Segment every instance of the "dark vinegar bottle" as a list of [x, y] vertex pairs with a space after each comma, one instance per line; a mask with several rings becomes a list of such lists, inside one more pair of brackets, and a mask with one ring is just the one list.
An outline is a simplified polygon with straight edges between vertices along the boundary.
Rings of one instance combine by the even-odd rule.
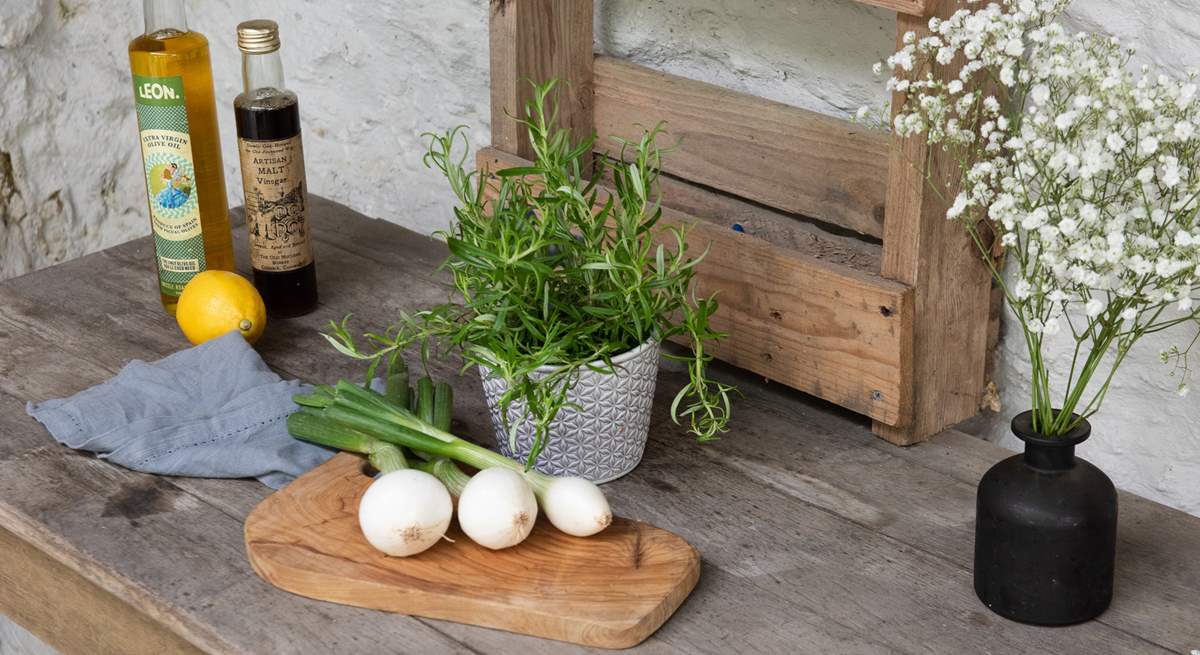
[[278, 27], [274, 21], [256, 20], [242, 23], [237, 28], [238, 42], [243, 58], [244, 91], [234, 101], [254, 283], [271, 315], [281, 317], [299, 316], [314, 310], [318, 301], [297, 95], [284, 87]]

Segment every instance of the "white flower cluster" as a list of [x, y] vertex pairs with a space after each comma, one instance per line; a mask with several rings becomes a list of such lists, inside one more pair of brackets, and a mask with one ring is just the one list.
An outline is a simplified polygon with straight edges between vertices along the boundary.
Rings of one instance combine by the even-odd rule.
[[1056, 20], [1070, 0], [999, 0], [985, 6], [977, 0], [966, 0], [980, 6], [961, 10], [946, 20], [930, 19], [928, 34], [906, 34], [903, 47], [885, 62], [893, 75], [887, 87], [905, 95], [892, 121], [893, 131], [904, 136], [920, 135], [959, 157], [962, 170], [961, 189], [948, 211], [947, 218], [962, 220], [983, 248], [987, 247], [979, 223], [984, 217], [1016, 268], [1016, 281], [1005, 288], [1007, 298], [1032, 341], [1064, 329], [1103, 351], [1115, 343], [1123, 353], [1139, 336], [1198, 316], [1197, 287], [1200, 283], [1200, 100], [1195, 72], [1181, 78], [1130, 70], [1131, 52], [1109, 37], [1087, 33], [1069, 34]]

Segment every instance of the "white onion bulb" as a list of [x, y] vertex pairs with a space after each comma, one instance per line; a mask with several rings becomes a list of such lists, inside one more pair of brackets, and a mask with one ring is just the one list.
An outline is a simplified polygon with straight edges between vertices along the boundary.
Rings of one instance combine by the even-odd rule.
[[577, 477], [565, 477], [553, 480], [542, 495], [542, 508], [550, 522], [561, 531], [574, 536], [585, 537], [598, 533], [612, 523], [612, 512], [604, 495], [597, 485], [583, 478]]
[[458, 500], [458, 520], [463, 532], [477, 544], [495, 550], [502, 549], [517, 545], [527, 537], [533, 528], [537, 517], [538, 509], [536, 498], [531, 488], [522, 475], [510, 469], [496, 467], [481, 470], [467, 483]]
[[364, 494], [359, 505], [359, 523], [365, 537], [373, 547], [391, 556], [404, 557], [419, 553], [433, 546], [445, 533], [450, 523], [453, 509], [451, 496], [442, 483], [432, 475], [413, 469], [402, 469], [382, 475], [374, 481]]

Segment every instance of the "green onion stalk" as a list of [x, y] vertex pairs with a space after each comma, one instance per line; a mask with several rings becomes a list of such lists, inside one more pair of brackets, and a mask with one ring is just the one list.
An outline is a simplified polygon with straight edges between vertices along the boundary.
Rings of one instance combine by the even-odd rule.
[[377, 392], [343, 380], [332, 387], [320, 387], [313, 394], [299, 395], [293, 398], [302, 408], [288, 418], [288, 429], [296, 437], [324, 445], [369, 455], [372, 451], [366, 440], [385, 442], [431, 456], [454, 460], [477, 469], [505, 467], [522, 473], [540, 496], [556, 478], [534, 471], [526, 472], [521, 464], [498, 453], [469, 442], [423, 420], [411, 411], [391, 402]]
[[[342, 380], [335, 385], [318, 387], [313, 393], [294, 397], [301, 409], [288, 417], [288, 430], [297, 438], [368, 455], [380, 448], [370, 440], [380, 441], [408, 449], [430, 460], [417, 466], [438, 477], [453, 491], [465, 485], [467, 478], [449, 459], [480, 470], [496, 467], [507, 468], [523, 476], [530, 486], [550, 521], [562, 531], [578, 536], [595, 534], [611, 523], [612, 516], [606, 500], [597, 486], [581, 478], [560, 478], [525, 469], [521, 464], [500, 454], [462, 439], [449, 432], [449, 410], [444, 408], [426, 413], [441, 426], [425, 420], [409, 409], [368, 388]], [[423, 387], [429, 387], [436, 401], [437, 388], [419, 381], [416, 388], [419, 408]]]

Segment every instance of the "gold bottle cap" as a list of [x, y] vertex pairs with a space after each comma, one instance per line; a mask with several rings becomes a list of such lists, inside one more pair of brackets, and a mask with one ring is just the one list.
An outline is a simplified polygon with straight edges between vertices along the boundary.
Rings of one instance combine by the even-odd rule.
[[237, 27], [237, 40], [239, 49], [244, 53], [253, 54], [264, 54], [277, 51], [280, 47], [279, 30], [276, 22], [271, 20], [259, 19], [242, 22]]

